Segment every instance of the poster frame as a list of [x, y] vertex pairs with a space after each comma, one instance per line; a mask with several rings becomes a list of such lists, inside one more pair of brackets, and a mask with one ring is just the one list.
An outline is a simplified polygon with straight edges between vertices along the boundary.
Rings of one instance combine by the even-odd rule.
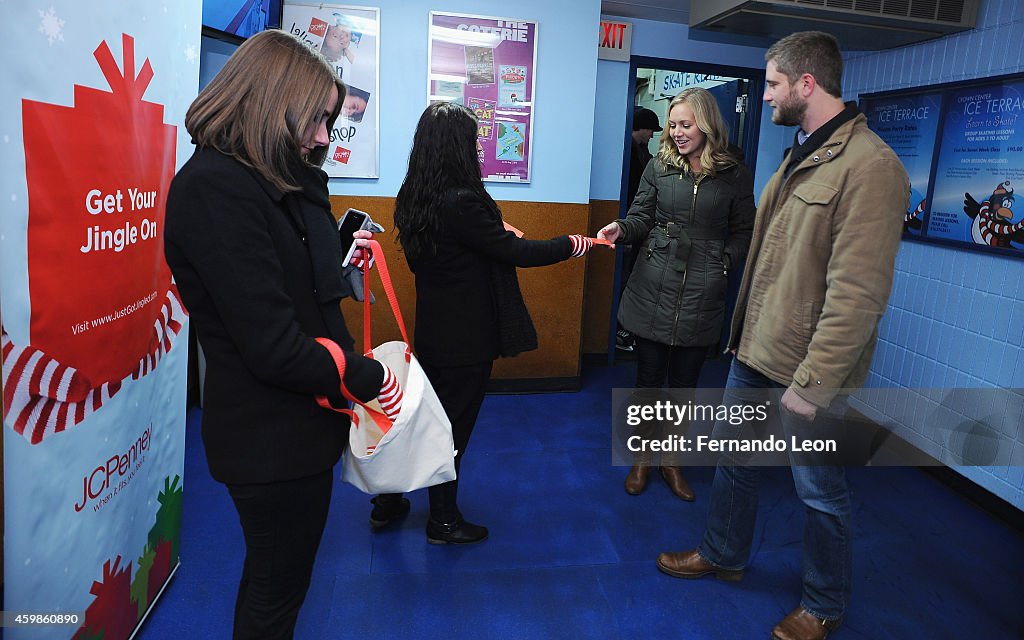
[[533, 70], [530, 80], [530, 96], [527, 138], [526, 179], [514, 179], [493, 175], [482, 175], [482, 181], [506, 184], [527, 184], [532, 183], [534, 126], [535, 122], [534, 117], [537, 102], [536, 85], [536, 78], [538, 70], [539, 21], [517, 18], [444, 11], [430, 11], [428, 15], [427, 28], [427, 55], [426, 102], [427, 106], [436, 101], [431, 99], [431, 86], [433, 70], [433, 36], [432, 32], [435, 16], [445, 16], [455, 18], [463, 18], [477, 20], [487, 20], [528, 23], [533, 26], [532, 66]]
[[[935, 95], [939, 102], [939, 116], [932, 147], [930, 163], [928, 188], [925, 197], [928, 203], [928, 208], [924, 216], [921, 233], [916, 234], [903, 230], [902, 239], [908, 241], [943, 246], [948, 248], [1002, 256], [1018, 259], [1024, 259], [1024, 249], [995, 247], [974, 242], [934, 236], [928, 233], [933, 199], [935, 192], [936, 183], [941, 176], [937, 175], [942, 149], [942, 141], [949, 118], [947, 104], [952, 94], [973, 89], [1024, 82], [1024, 71], [1009, 74], [1005, 74], [881, 91], [859, 94], [857, 101], [861, 112], [867, 114], [871, 104], [881, 101], [927, 95]], [[1019, 126], [1024, 127], [1024, 119]], [[1024, 201], [1020, 205], [1024, 210]], [[1024, 153], [1020, 156], [1024, 161]]]
[[[374, 128], [373, 135], [374, 161], [372, 172], [341, 175], [333, 171], [329, 163], [330, 153], [322, 168], [331, 179], [380, 179], [380, 137], [381, 122], [380, 117], [380, 80], [382, 24], [380, 7], [337, 3], [290, 0], [282, 3], [281, 29], [290, 32], [285, 19], [285, 11], [290, 7], [301, 7], [322, 11], [328, 9], [344, 13], [346, 9], [374, 14], [373, 22], [376, 26], [375, 45], [373, 52], [375, 64], [373, 79], [374, 84], [371, 95], [373, 99]], [[319, 51], [319, 43], [311, 43], [299, 34], [293, 33], [314, 49]], [[334, 127], [347, 121], [344, 116], [340, 115]], [[350, 84], [342, 79], [348, 89]], [[331, 147], [333, 148], [334, 142], [332, 133]]]

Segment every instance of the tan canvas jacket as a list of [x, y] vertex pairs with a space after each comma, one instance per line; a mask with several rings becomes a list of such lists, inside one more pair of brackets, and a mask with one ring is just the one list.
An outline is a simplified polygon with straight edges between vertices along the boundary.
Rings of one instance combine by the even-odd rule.
[[909, 197], [909, 177], [898, 157], [868, 126], [861, 113], [838, 128], [831, 138], [783, 179], [785, 160], [766, 186], [760, 199], [746, 271], [743, 277], [732, 322], [730, 344], [741, 361], [775, 381], [790, 386], [801, 398], [825, 408], [840, 389], [860, 386], [867, 375], [877, 337], [877, 325], [887, 305], [893, 279], [894, 263]]

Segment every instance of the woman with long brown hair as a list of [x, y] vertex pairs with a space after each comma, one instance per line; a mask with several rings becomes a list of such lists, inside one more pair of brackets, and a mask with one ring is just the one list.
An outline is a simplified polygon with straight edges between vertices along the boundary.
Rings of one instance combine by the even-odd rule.
[[[234, 614], [234, 638], [290, 638], [306, 591], [327, 517], [334, 477], [332, 470], [347, 443], [349, 418], [318, 407], [315, 396], [333, 397], [341, 406], [339, 373], [329, 352], [314, 339], [330, 338], [346, 352], [345, 386], [363, 401], [378, 397], [392, 373], [377, 362], [352, 352], [353, 342], [339, 308], [340, 299], [353, 293], [342, 276], [341, 242], [328, 198], [327, 176], [319, 167], [346, 91], [324, 57], [285, 32], [266, 30], [243, 43], [188, 109], [185, 123], [197, 149], [173, 180], [169, 191], [165, 229], [166, 256], [207, 360], [202, 435], [211, 476], [225, 484], [238, 512], [247, 549]], [[356, 244], [365, 247], [369, 232], [356, 232]]]

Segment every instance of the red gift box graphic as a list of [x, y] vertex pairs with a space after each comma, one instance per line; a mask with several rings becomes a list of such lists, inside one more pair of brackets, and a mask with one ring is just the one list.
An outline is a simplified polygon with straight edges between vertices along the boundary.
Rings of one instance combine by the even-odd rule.
[[74, 108], [23, 99], [23, 119], [28, 197], [28, 263], [31, 310], [30, 337], [32, 347], [78, 372], [93, 387], [122, 380], [137, 370], [142, 359], [156, 351], [161, 312], [172, 281], [164, 256], [162, 236], [167, 189], [174, 173], [177, 127], [163, 123], [164, 106], [141, 99], [154, 74], [148, 58], [135, 76], [134, 38], [123, 34], [123, 74], [105, 41], [93, 52], [111, 92], [76, 85], [74, 89]]

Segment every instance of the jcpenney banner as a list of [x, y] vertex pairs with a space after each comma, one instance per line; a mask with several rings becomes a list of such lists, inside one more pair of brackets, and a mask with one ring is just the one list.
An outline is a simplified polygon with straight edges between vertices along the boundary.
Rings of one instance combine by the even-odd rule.
[[[4, 608], [9, 638], [127, 638], [133, 631], [177, 566], [179, 552], [185, 419], [187, 319], [162, 254], [166, 191], [176, 170], [192, 152], [183, 116], [198, 90], [201, 0], [151, 4], [120, 0], [89, 4], [70, 0], [30, 1], [10, 4], [0, 30], [0, 49], [13, 69], [0, 78], [4, 144], [0, 146], [0, 188], [5, 205], [0, 221], [0, 302], [2, 306], [4, 522]], [[50, 616], [17, 620], [17, 614]], [[47, 619], [65, 626], [36, 624]]]
[[536, 65], [537, 23], [507, 18], [493, 18], [430, 12], [430, 23], [428, 93], [430, 102], [453, 101], [466, 106], [475, 113], [479, 122], [478, 137], [482, 177], [486, 181], [529, 182]]
[[340, 116], [330, 134], [330, 144], [323, 168], [330, 177], [378, 177], [379, 153], [378, 132], [379, 110], [379, 10], [375, 8], [346, 6], [322, 3], [309, 4], [289, 3], [284, 6], [283, 30], [290, 32], [312, 48], [320, 51], [331, 64], [347, 88], [347, 94], [342, 106]]

